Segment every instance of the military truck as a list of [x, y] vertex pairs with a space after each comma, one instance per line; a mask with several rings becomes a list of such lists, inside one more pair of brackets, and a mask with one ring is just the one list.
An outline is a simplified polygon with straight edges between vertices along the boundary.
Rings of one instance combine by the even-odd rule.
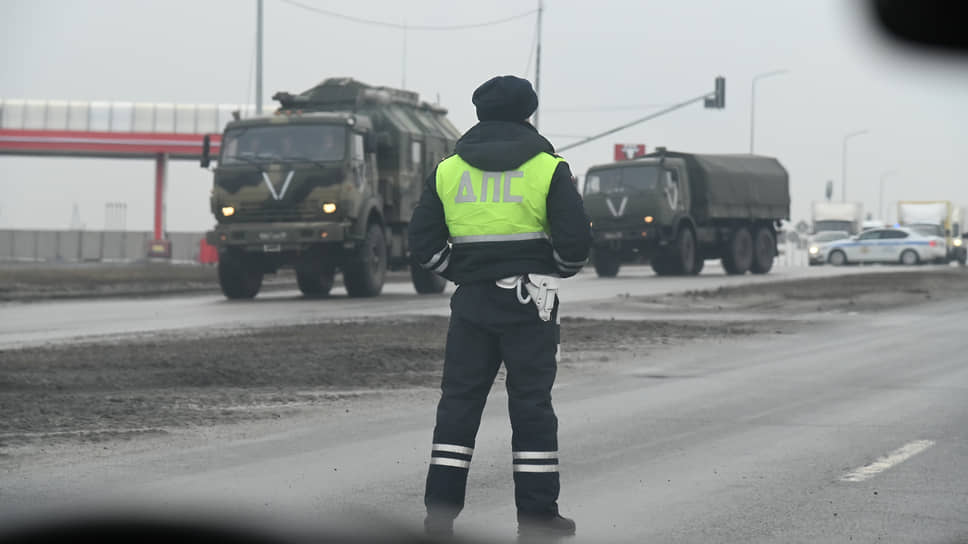
[[[218, 278], [225, 297], [232, 299], [252, 298], [258, 294], [265, 274], [293, 267], [299, 289], [307, 296], [325, 296], [332, 290], [335, 272], [341, 272], [345, 287], [350, 297], [370, 297], [381, 293], [387, 270], [409, 269], [417, 293], [440, 293], [447, 284], [443, 278], [410, 263], [407, 242], [407, 224], [418, 201], [425, 178], [439, 160], [451, 153], [459, 134], [447, 118], [443, 108], [420, 101], [417, 93], [384, 87], [373, 87], [349, 78], [331, 78], [296, 96], [282, 91], [272, 97], [281, 105], [272, 115], [235, 120], [227, 125], [222, 136], [210, 206], [218, 225], [207, 234], [207, 241], [218, 248]], [[207, 140], [201, 166], [208, 167], [209, 161]]]
[[668, 151], [660, 147], [657, 152], [632, 160], [594, 166], [587, 171], [583, 194], [585, 208], [591, 219], [594, 239], [593, 262], [599, 277], [616, 277], [623, 262], [649, 261], [656, 275], [699, 275], [706, 259], [720, 259], [728, 274], [768, 273], [778, 252], [776, 233], [781, 221], [790, 217], [789, 185], [787, 172], [775, 158], [750, 155], [711, 155]]

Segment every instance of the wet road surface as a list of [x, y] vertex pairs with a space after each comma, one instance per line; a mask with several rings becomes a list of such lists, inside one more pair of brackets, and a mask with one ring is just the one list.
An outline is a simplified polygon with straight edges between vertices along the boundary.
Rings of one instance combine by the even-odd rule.
[[[561, 377], [554, 398], [559, 417], [562, 467], [561, 511], [577, 520], [580, 534], [571, 542], [961, 542], [968, 539], [968, 361], [963, 334], [968, 312], [962, 300], [872, 315], [846, 315], [796, 333], [676, 347], [644, 364], [633, 357], [603, 365], [601, 373]], [[68, 462], [21, 466], [2, 475], [3, 510], [9, 514], [64, 501], [75, 504], [195, 505], [253, 519], [343, 523], [358, 509], [417, 528], [422, 514], [422, 493], [436, 392], [421, 389], [354, 401], [228, 440], [196, 440], [182, 444], [133, 446], [125, 455], [87, 456]], [[502, 543], [513, 537], [510, 443], [504, 393], [496, 387], [490, 398], [472, 463], [467, 506], [457, 525], [460, 533]]]

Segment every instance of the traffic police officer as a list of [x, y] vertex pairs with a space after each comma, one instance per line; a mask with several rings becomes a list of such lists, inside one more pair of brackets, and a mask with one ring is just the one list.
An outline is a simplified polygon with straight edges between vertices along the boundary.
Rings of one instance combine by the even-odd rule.
[[590, 226], [568, 165], [527, 120], [537, 108], [538, 98], [529, 81], [512, 76], [497, 76], [475, 90], [472, 100], [480, 122], [459, 138], [454, 154], [440, 162], [428, 179], [409, 226], [409, 245], [414, 261], [459, 285], [451, 300], [451, 316], [446, 345], [441, 398], [438, 405], [425, 496], [427, 515], [425, 526], [429, 533], [451, 534], [454, 520], [463, 507], [468, 473], [485, 400], [503, 360], [505, 366], [512, 439], [512, 461], [519, 534], [569, 535], [575, 533], [575, 523], [559, 514], [557, 502], [559, 492], [557, 420], [550, 400], [556, 373], [558, 340], [557, 301], [549, 321], [544, 321], [522, 285], [533, 274], [569, 277], [577, 273], [587, 261], [591, 240]]

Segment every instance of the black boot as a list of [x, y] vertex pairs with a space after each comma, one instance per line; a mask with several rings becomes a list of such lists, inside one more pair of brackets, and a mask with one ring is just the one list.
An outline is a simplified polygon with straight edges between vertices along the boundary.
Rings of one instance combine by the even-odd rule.
[[576, 525], [573, 520], [562, 516], [557, 513], [543, 516], [538, 516], [518, 514], [518, 536], [527, 537], [552, 538], [571, 536], [576, 533]]
[[440, 515], [428, 514], [424, 521], [424, 525], [425, 533], [429, 536], [436, 539], [441, 539], [441, 541], [446, 541], [453, 537], [453, 530], [454, 518], [450, 516]]

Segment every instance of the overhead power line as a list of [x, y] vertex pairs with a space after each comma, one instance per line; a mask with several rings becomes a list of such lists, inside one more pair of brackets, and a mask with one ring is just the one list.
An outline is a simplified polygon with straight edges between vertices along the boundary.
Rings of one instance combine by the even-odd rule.
[[457, 25], [416, 25], [404, 24], [368, 19], [349, 15], [316, 7], [294, 0], [278, 0], [284, 3], [314, 13], [360, 24], [410, 31], [416, 30], [429, 31], [448, 31], [472, 29], [498, 25], [524, 18], [537, 13], [536, 9], [500, 19], [481, 22]]

